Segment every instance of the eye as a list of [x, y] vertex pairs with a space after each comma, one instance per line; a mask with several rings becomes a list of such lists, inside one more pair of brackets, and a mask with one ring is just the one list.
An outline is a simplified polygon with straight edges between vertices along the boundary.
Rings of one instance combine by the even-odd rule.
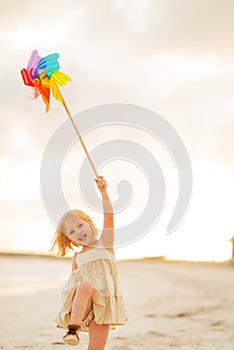
[[79, 228], [83, 226], [83, 223], [82, 223], [78, 225]]
[[71, 231], [70, 234], [71, 235], [75, 232], [73, 231]]

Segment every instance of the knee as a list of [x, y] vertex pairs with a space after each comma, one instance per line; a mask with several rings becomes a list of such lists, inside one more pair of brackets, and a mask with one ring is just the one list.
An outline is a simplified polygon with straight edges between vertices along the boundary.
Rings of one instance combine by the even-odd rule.
[[93, 291], [93, 287], [92, 287], [91, 283], [87, 282], [83, 282], [77, 286], [76, 289], [76, 293], [81, 294], [88, 296], [91, 296]]

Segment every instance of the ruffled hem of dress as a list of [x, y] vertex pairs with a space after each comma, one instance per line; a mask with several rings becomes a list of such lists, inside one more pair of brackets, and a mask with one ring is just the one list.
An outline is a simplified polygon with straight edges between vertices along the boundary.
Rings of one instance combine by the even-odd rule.
[[[93, 318], [97, 324], [109, 324], [111, 329], [115, 329], [115, 326], [124, 325], [127, 320], [127, 316], [124, 303], [122, 296], [102, 296], [94, 287], [92, 298], [92, 308], [86, 318], [82, 322], [81, 327], [81, 331], [88, 331], [88, 326]], [[65, 284], [64, 292], [64, 296], [66, 295], [63, 306], [54, 321], [60, 328], [66, 329], [70, 321], [70, 316], [72, 301], [76, 285], [83, 281], [78, 278], [77, 273], [73, 273], [67, 282], [67, 286]], [[74, 285], [68, 289], [67, 287], [71, 285], [72, 284]]]

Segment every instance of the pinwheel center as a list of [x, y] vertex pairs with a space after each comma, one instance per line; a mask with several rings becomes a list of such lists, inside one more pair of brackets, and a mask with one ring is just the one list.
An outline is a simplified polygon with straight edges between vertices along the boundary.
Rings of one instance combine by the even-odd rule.
[[39, 85], [40, 83], [40, 79], [39, 78], [35, 78], [33, 81], [34, 85]]

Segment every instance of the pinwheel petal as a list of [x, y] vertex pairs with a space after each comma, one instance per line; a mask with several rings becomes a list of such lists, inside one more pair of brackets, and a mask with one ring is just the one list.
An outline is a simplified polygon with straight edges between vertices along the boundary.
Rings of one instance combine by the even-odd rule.
[[33, 82], [29, 73], [26, 69], [22, 69], [21, 72], [22, 77], [25, 85], [30, 86], [34, 87], [32, 86], [34, 86]]
[[33, 99], [35, 99], [41, 94], [39, 90], [35, 87], [33, 87], [31, 91], [30, 92], [30, 93], [27, 97], [27, 98], [35, 100]]
[[29, 62], [28, 60], [27, 70], [31, 76], [31, 77], [33, 80], [36, 76], [36, 68], [38, 63], [41, 59], [42, 58], [38, 55], [38, 51], [37, 50], [33, 50], [30, 57]]
[[50, 95], [48, 98], [46, 95], [42, 95], [43, 102], [44, 102], [46, 106], [45, 107], [45, 111], [48, 112], [49, 111], [50, 103]]
[[69, 81], [71, 81], [71, 78], [67, 76], [67, 75], [63, 73], [58, 71], [54, 71], [51, 77], [51, 80], [58, 84], [58, 85], [63, 86]]
[[41, 85], [43, 84], [41, 84], [37, 86], [37, 88], [42, 96], [43, 102], [45, 103], [46, 107], [46, 112], [50, 111], [49, 110], [50, 100], [50, 88], [46, 88], [48, 87]]
[[59, 64], [57, 60], [59, 58], [59, 54], [58, 53], [54, 53], [52, 54], [51, 54], [42, 58], [41, 59], [38, 63], [37, 66], [37, 71], [39, 75], [42, 72], [50, 72], [59, 70]]
[[57, 100], [64, 106], [64, 100], [60, 91], [55, 82], [50, 80], [51, 84], [52, 93], [54, 98]]

